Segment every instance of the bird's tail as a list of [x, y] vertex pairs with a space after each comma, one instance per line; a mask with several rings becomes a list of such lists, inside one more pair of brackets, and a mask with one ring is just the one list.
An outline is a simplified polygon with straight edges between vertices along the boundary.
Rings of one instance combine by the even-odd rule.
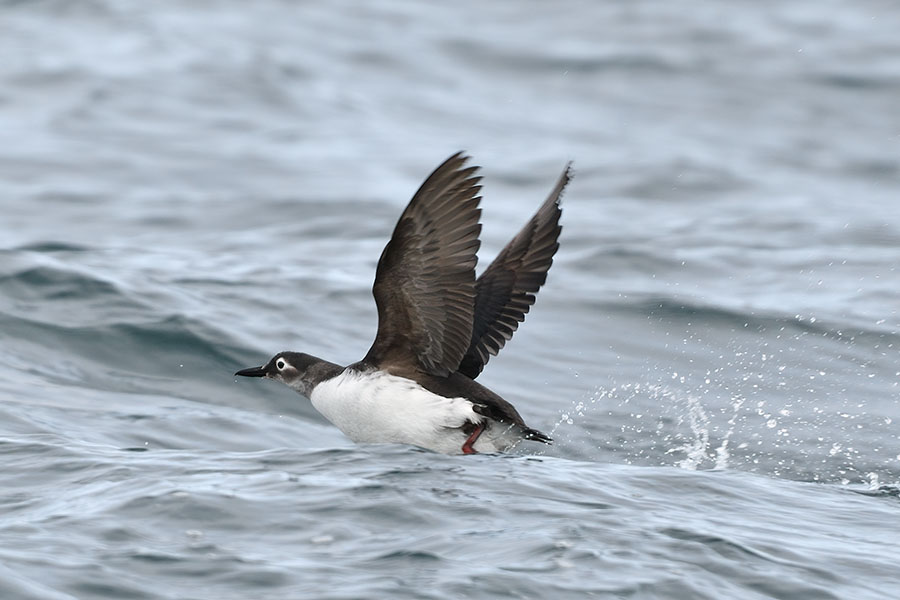
[[546, 444], [552, 444], [553, 440], [548, 436], [540, 431], [535, 429], [526, 427], [527, 428], [523, 428], [523, 438], [527, 440], [537, 441]]

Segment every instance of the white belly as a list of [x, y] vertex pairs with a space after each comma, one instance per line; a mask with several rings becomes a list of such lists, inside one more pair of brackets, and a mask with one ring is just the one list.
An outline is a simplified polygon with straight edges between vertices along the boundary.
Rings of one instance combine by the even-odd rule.
[[[462, 453], [462, 446], [468, 436], [460, 428], [467, 422], [480, 423], [486, 419], [472, 410], [472, 403], [464, 398], [448, 398], [431, 393], [412, 380], [383, 373], [360, 372], [348, 369], [335, 378], [322, 382], [314, 388], [310, 396], [311, 403], [320, 413], [354, 441], [364, 443], [405, 443], [448, 454]], [[503, 451], [515, 444], [519, 439], [500, 423], [491, 423], [474, 446], [475, 451], [489, 453]]]

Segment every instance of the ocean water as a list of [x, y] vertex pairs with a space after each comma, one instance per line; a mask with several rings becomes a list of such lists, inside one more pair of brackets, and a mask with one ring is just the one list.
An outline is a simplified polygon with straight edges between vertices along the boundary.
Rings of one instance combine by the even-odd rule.
[[[879, 599], [900, 598], [900, 6], [888, 1], [695, 2], [368, 2], [47, 0], [0, 3], [0, 587], [1, 599], [494, 598]], [[482, 268], [536, 209], [569, 159], [577, 172], [564, 198], [562, 246], [529, 319], [479, 380], [515, 404], [530, 425], [553, 434], [555, 445], [524, 444], [509, 455], [448, 457], [404, 446], [354, 445], [287, 387], [231, 375], [288, 348], [347, 364], [364, 356], [377, 319], [370, 289], [377, 259], [402, 208], [426, 174], [460, 148], [469, 152], [484, 174]]]

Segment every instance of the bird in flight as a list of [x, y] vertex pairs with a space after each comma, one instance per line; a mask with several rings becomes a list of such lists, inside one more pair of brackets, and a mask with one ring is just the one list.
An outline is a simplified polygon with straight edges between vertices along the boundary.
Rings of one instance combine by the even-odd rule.
[[545, 280], [558, 246], [561, 195], [571, 176], [568, 164], [544, 203], [477, 279], [475, 275], [480, 230], [480, 167], [467, 166], [468, 157], [460, 152], [447, 159], [424, 181], [403, 212], [379, 260], [373, 290], [378, 313], [377, 335], [364, 359], [345, 367], [304, 353], [280, 351], [263, 366], [240, 370], [235, 375], [275, 379], [309, 398], [314, 407], [349, 438], [360, 443], [404, 443], [447, 454], [502, 453], [524, 439], [550, 444], [549, 436], [528, 426], [511, 403], [475, 381], [492, 355], [498, 354], [523, 320]]

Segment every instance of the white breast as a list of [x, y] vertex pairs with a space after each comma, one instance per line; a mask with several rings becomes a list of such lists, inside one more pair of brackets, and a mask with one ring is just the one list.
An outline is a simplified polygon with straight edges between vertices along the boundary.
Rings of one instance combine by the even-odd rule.
[[[467, 436], [460, 428], [468, 421], [478, 423], [486, 418], [473, 411], [471, 402], [464, 398], [448, 398], [431, 393], [414, 381], [382, 372], [363, 372], [347, 369], [336, 377], [320, 383], [312, 391], [310, 399], [314, 407], [353, 441], [365, 443], [402, 443], [414, 445], [449, 454], [460, 453]], [[478, 452], [495, 452], [504, 450], [517, 441], [517, 436], [511, 437], [504, 427], [496, 423], [480, 436], [474, 447]]]

